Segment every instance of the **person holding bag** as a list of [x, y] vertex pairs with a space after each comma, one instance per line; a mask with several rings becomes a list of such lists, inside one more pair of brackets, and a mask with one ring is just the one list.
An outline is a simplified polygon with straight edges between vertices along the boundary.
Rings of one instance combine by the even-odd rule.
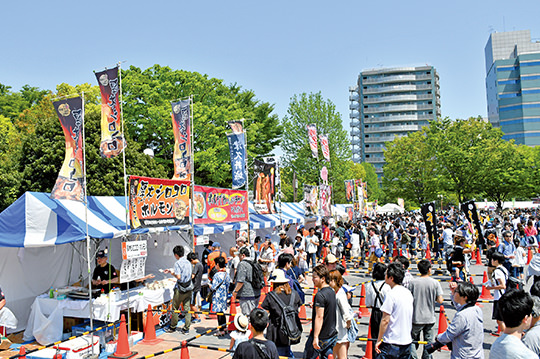
[[[385, 274], [387, 267], [384, 263], [376, 263], [373, 269], [372, 278], [374, 280], [366, 285], [366, 306], [372, 308], [369, 322], [371, 333], [371, 338], [377, 338], [382, 317], [382, 312], [380, 308], [387, 294], [391, 289], [389, 285], [385, 283]], [[375, 359], [376, 355], [374, 355]]]
[[[341, 273], [337, 270], [332, 270], [329, 274], [330, 281], [329, 285], [336, 293], [336, 319], [337, 339], [333, 351], [336, 359], [347, 359], [348, 351], [351, 342], [355, 342], [358, 332], [358, 328], [355, 322], [351, 308], [348, 301], [347, 295], [342, 287], [343, 285], [343, 279]], [[352, 335], [349, 335], [350, 331]]]
[[[230, 277], [226, 270], [226, 263], [224, 257], [217, 257], [215, 260], [216, 268], [218, 268], [210, 287], [209, 299], [207, 298], [212, 305], [212, 311], [219, 313], [224, 313], [227, 309], [227, 298], [230, 281]], [[218, 315], [217, 318], [218, 322], [218, 326], [224, 326], [226, 323], [226, 316], [222, 315]], [[214, 334], [217, 336], [222, 336], [226, 334], [226, 328], [224, 327]]]

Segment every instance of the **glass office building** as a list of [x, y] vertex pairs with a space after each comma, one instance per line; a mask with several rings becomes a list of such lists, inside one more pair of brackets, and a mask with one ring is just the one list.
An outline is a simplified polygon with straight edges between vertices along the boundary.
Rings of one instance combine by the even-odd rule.
[[494, 127], [500, 127], [504, 134], [503, 138], [509, 140], [514, 139], [515, 143], [531, 146], [540, 145], [540, 41], [532, 41], [530, 30], [497, 33], [491, 33], [485, 48], [486, 74], [486, 87], [488, 118]]
[[411, 132], [420, 130], [422, 126], [427, 126], [429, 120], [433, 120], [440, 116], [440, 96], [439, 77], [434, 67], [430, 66], [392, 68], [369, 70], [361, 72], [358, 78], [357, 85], [349, 88], [350, 96], [351, 142], [354, 163], [368, 162], [373, 164], [380, 181], [383, 174], [385, 143], [397, 137], [404, 136]]

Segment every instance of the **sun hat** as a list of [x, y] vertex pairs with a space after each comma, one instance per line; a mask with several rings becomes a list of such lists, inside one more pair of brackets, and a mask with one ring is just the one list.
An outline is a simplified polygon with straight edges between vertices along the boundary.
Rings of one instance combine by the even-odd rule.
[[332, 264], [332, 263], [336, 263], [338, 261], [336, 257], [331, 253], [327, 255], [327, 263]]
[[240, 313], [234, 316], [234, 324], [237, 330], [242, 332], [246, 332], [249, 326], [249, 319], [244, 315]]
[[282, 269], [275, 269], [272, 273], [270, 280], [271, 283], [288, 283], [289, 281], [290, 280], [286, 278], [285, 273]]

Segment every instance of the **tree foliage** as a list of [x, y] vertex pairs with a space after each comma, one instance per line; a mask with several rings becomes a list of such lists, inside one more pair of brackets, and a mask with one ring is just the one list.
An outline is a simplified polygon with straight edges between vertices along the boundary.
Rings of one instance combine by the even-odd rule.
[[[320, 170], [324, 165], [329, 169], [329, 183], [334, 185], [334, 199], [336, 203], [345, 203], [345, 197], [344, 180], [352, 178], [353, 164], [350, 160], [351, 156], [350, 142], [347, 133], [343, 128], [341, 116], [336, 110], [335, 105], [329, 100], [325, 100], [320, 92], [316, 93], [294, 95], [291, 99], [287, 113], [282, 122], [284, 129], [282, 146], [284, 153], [284, 164], [292, 169], [288, 173], [295, 171], [301, 188], [303, 184], [319, 184]], [[319, 159], [313, 159], [309, 145], [306, 126], [310, 124], [316, 124], [318, 134], [328, 134], [331, 163], [326, 162], [323, 158], [322, 151], [319, 146]], [[292, 177], [285, 180], [292, 182]]]
[[273, 114], [273, 106], [268, 103], [257, 100], [254, 93], [249, 90], [243, 90], [236, 84], [226, 85], [220, 80], [196, 73], [156, 65], [144, 71], [134, 66], [122, 71], [122, 81], [124, 105], [124, 118], [128, 126], [129, 135], [140, 145], [154, 150], [156, 161], [167, 168], [169, 178], [173, 175], [172, 159], [174, 142], [172, 127], [170, 102], [193, 95], [194, 150], [195, 180], [196, 184], [224, 187], [231, 187], [232, 177], [226, 133], [230, 132], [227, 121], [243, 119], [248, 141], [248, 155], [252, 157], [269, 156], [279, 143], [282, 130], [277, 115]]
[[446, 118], [431, 122], [429, 128], [395, 140], [388, 144], [385, 153], [384, 182], [385, 188], [389, 194], [401, 197], [418, 205], [430, 201], [437, 200], [437, 194], [454, 194], [460, 203], [470, 199], [485, 198], [497, 202], [499, 209], [503, 202], [513, 196], [533, 197], [536, 193], [539, 157], [535, 158], [539, 150], [513, 144], [502, 139], [502, 131], [479, 118], [452, 121]]

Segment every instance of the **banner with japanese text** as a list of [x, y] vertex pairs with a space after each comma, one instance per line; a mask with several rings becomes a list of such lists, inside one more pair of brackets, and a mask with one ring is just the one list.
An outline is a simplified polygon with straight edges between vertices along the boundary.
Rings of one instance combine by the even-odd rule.
[[473, 230], [473, 236], [477, 239], [479, 243], [483, 243], [484, 241], [482, 230], [479, 219], [475, 202], [472, 200], [461, 204], [460, 209], [465, 215]]
[[309, 124], [311, 125], [307, 125], [308, 135], [309, 144], [311, 149], [312, 155], [314, 158], [318, 158], [318, 154], [317, 133], [317, 129], [315, 124]]
[[194, 206], [193, 210], [194, 218], [194, 224], [199, 224], [220, 223], [246, 221], [248, 220], [248, 200], [247, 191], [243, 190], [237, 190], [225, 189], [201, 186], [196, 185], [194, 191]]
[[59, 118], [63, 131], [65, 139], [65, 154], [64, 161], [51, 194], [49, 198], [56, 199], [67, 199], [71, 200], [84, 201], [84, 173], [83, 130], [84, 112], [83, 101], [81, 97], [75, 97], [54, 101], [53, 105]]
[[318, 186], [308, 185], [304, 185], [304, 208], [306, 217], [315, 216], [319, 215], [319, 199]]
[[321, 209], [321, 216], [325, 217], [329, 217], [332, 216], [331, 206], [332, 198], [332, 186], [328, 185], [321, 185], [320, 187]]
[[231, 133], [227, 134], [228, 143], [229, 143], [231, 165], [232, 169], [232, 188], [235, 189], [243, 187], [246, 185], [247, 178], [246, 157], [245, 139], [245, 135], [242, 131], [242, 133]]
[[191, 166], [192, 146], [191, 148], [190, 111], [191, 100], [187, 99], [171, 103], [172, 109], [172, 117], [173, 131], [175, 140], [173, 157], [174, 167], [174, 174], [173, 179], [184, 180], [190, 180], [192, 171]]
[[423, 217], [428, 235], [429, 242], [433, 250], [435, 247], [435, 243], [438, 243], [437, 221], [437, 217], [435, 211], [435, 202], [429, 202], [421, 206], [421, 213]]
[[253, 199], [255, 211], [259, 214], [272, 214], [277, 212], [275, 207], [276, 171], [276, 163], [268, 163], [258, 160], [254, 160], [253, 166], [255, 174], [254, 189], [254, 197]]
[[147, 240], [137, 240], [135, 241], [130, 241], [122, 242], [121, 246], [122, 250], [122, 259], [123, 259], [120, 270], [120, 283], [125, 283], [145, 277], [145, 265], [148, 252], [147, 249]]
[[321, 148], [323, 155], [324, 159], [329, 162], [330, 162], [330, 154], [328, 136], [326, 135], [320, 135], [319, 137], [321, 144]]
[[133, 176], [129, 177], [129, 206], [131, 225], [132, 228], [162, 227], [189, 224], [189, 205], [190, 201], [189, 192], [190, 182], [183, 180], [175, 180]]
[[355, 201], [355, 185], [354, 180], [345, 180], [344, 183], [345, 181], [346, 198], [347, 202], [351, 202]]
[[111, 69], [107, 69], [103, 71], [95, 73], [100, 88], [102, 104], [101, 105], [101, 135], [100, 152], [102, 157], [107, 158], [115, 157], [121, 153], [127, 145], [122, 132], [120, 97], [120, 91], [121, 87], [119, 75], [119, 68], [118, 66]]

